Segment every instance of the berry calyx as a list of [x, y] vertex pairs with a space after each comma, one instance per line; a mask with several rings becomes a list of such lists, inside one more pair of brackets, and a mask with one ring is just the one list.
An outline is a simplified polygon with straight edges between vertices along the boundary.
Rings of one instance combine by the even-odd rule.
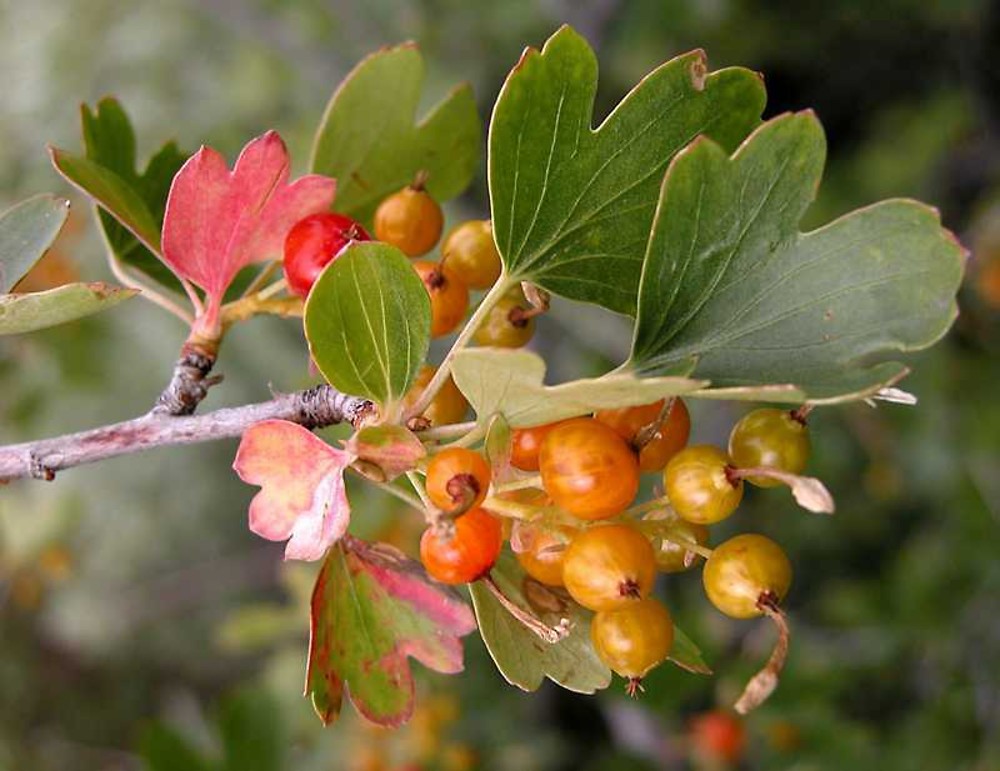
[[646, 537], [632, 526], [623, 524], [605, 524], [579, 531], [571, 540], [563, 559], [563, 583], [570, 594], [579, 604], [594, 611], [611, 610], [628, 605], [649, 595], [655, 579], [656, 565], [652, 546]]
[[495, 304], [474, 334], [474, 340], [478, 345], [508, 348], [517, 348], [526, 344], [533, 336], [535, 329], [534, 315], [537, 315], [535, 310], [530, 308], [518, 290], [517, 294], [509, 295], [502, 298]]
[[[761, 408], [748, 413], [734, 427], [729, 438], [729, 454], [736, 466], [742, 468], [766, 467], [796, 475], [800, 475], [806, 466], [810, 451], [810, 439], [807, 425], [798, 412], [769, 408]], [[782, 483], [777, 479], [760, 476], [746, 476], [747, 481], [759, 487], [773, 487]]]
[[732, 462], [723, 451], [711, 445], [696, 445], [681, 450], [668, 463], [664, 472], [664, 483], [667, 496], [678, 515], [689, 522], [708, 525], [721, 521], [731, 515], [739, 505], [743, 494], [743, 481], [732, 474]]
[[637, 494], [640, 476], [637, 458], [625, 441], [611, 428], [592, 418], [576, 418], [561, 423], [550, 430], [543, 440], [539, 454], [539, 468], [544, 488], [555, 504], [580, 519], [593, 520], [614, 516], [629, 506]]
[[485, 498], [491, 479], [491, 469], [485, 458], [480, 454], [465, 448], [456, 447], [445, 449], [433, 456], [428, 464], [426, 480], [426, 492], [432, 503], [448, 515], [464, 511], [481, 504]]
[[453, 528], [431, 526], [424, 531], [420, 543], [420, 558], [429, 575], [440, 582], [452, 585], [473, 582], [485, 576], [496, 562], [502, 546], [501, 525], [497, 518], [482, 508], [473, 508], [455, 519]]
[[337, 257], [344, 248], [354, 241], [368, 241], [371, 237], [359, 223], [346, 215], [330, 212], [326, 212], [308, 216], [299, 221], [289, 231], [284, 242], [283, 263], [287, 283], [290, 291], [303, 297], [307, 296], [312, 286], [324, 268]]
[[374, 215], [374, 231], [377, 239], [397, 247], [410, 257], [419, 257], [430, 251], [439, 240], [443, 226], [443, 214], [440, 206], [423, 187], [425, 177], [418, 176], [417, 180], [411, 185], [389, 196], [380, 203]]
[[690, 417], [685, 404], [680, 398], [673, 398], [668, 403], [663, 399], [650, 404], [617, 409], [602, 410], [595, 413], [595, 418], [611, 427], [630, 444], [639, 455], [640, 470], [645, 471], [658, 471], [663, 469], [671, 458], [686, 445], [690, 434]]
[[667, 658], [673, 644], [674, 628], [672, 619], [666, 607], [655, 598], [647, 597], [626, 607], [598, 612], [591, 621], [591, 638], [596, 652], [603, 662], [617, 674], [628, 679], [626, 692], [634, 698], [641, 689], [641, 679], [651, 670]]
[[442, 246], [442, 260], [471, 288], [481, 290], [487, 289], [495, 283], [500, 274], [502, 266], [500, 256], [494, 243], [491, 220], [471, 220], [461, 224], [449, 233]]
[[467, 287], [451, 273], [447, 266], [427, 261], [417, 261], [412, 264], [427, 289], [431, 302], [431, 337], [439, 337], [449, 334], [457, 328], [464, 318], [468, 307], [469, 295]]
[[703, 583], [708, 599], [723, 613], [734, 618], [750, 618], [762, 615], [766, 612], [765, 605], [775, 605], [783, 599], [789, 589], [792, 574], [790, 562], [780, 546], [765, 536], [754, 534], [742, 534], [729, 539], [715, 548], [704, 566]]

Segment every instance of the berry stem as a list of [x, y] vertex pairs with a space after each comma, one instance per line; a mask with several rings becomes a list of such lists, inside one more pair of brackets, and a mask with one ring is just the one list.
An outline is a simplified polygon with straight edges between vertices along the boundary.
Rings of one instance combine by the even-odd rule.
[[533, 475], [524, 478], [515, 480], [495, 487], [495, 493], [505, 493], [530, 488], [542, 488], [541, 475]]
[[656, 438], [662, 425], [673, 407], [677, 397], [671, 397], [665, 401], [663, 406], [654, 421], [640, 428], [631, 443], [636, 452], [640, 451], [648, 444]]
[[[362, 477], [367, 481], [371, 483], [388, 494], [406, 503], [411, 507], [418, 511], [422, 511], [425, 507], [419, 498], [391, 483], [385, 482], [376, 482], [367, 477]], [[350, 467], [352, 472], [362, 476], [359, 472]]]
[[266, 283], [275, 273], [279, 266], [279, 261], [272, 261], [264, 266], [257, 274], [251, 282], [242, 293], [240, 297], [245, 298], [258, 292], [264, 287]]
[[793, 410], [789, 413], [792, 419], [803, 425], [806, 425], [808, 416], [816, 406], [810, 403], [806, 403]]
[[712, 549], [680, 536], [668, 532], [661, 534], [661, 538], [677, 545], [689, 552], [697, 554], [707, 560], [711, 557], [713, 551]]
[[500, 515], [522, 520], [533, 520], [538, 518], [548, 511], [548, 507], [541, 507], [502, 499], [495, 496], [490, 496], [482, 504], [483, 508]]
[[778, 632], [778, 638], [766, 665], [751, 678], [734, 707], [739, 714], [746, 714], [760, 705], [769, 697], [776, 687], [787, 657], [790, 638], [790, 632], [786, 617], [777, 604], [777, 597], [771, 592], [765, 592], [759, 597], [757, 605], [774, 623]]
[[626, 517], [637, 516], [660, 509], [668, 509], [672, 511], [669, 500], [666, 496], [662, 496], [632, 507], [624, 511], [621, 516]]
[[405, 415], [404, 423], [411, 418], [424, 412], [445, 382], [450, 373], [451, 364], [455, 357], [469, 342], [492, 308], [507, 292], [517, 282], [502, 274], [481, 301], [479, 305], [456, 338], [451, 347], [417, 401]]
[[557, 643], [568, 635], [570, 630], [568, 618], [562, 618], [554, 628], [546, 624], [508, 598], [498, 585], [492, 575], [488, 574], [481, 579], [500, 604], [519, 622], [545, 642], [552, 644]]
[[478, 424], [474, 421], [459, 423], [436, 427], [432, 427], [420, 430], [416, 432], [421, 440], [426, 441], [435, 441], [445, 439], [450, 439], [464, 436], [474, 430]]
[[426, 518], [431, 521], [431, 514], [435, 509], [427, 494], [423, 482], [415, 471], [406, 471], [406, 476], [411, 485], [422, 503], [421, 507]]

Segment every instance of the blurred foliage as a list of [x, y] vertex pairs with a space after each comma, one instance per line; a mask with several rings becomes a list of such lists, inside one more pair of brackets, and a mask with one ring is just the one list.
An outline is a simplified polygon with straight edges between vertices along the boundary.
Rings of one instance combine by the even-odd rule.
[[[815, 107], [830, 137], [829, 170], [810, 225], [886, 196], [915, 196], [934, 203], [973, 251], [960, 321], [945, 343], [921, 357], [905, 386], [921, 398], [918, 408], [852, 406], [815, 412], [813, 466], [839, 499], [835, 519], [804, 515], [781, 493], [750, 494], [733, 527], [766, 533], [785, 545], [798, 571], [789, 600], [794, 645], [783, 683], [770, 703], [746, 720], [746, 769], [1000, 769], [1000, 409], [995, 386], [1000, 374], [1000, 10], [985, 0], [830, 0], [824, 4], [772, 0], [550, 0], [460, 3], [453, 0], [200, 0], [42, 0], [32, 3], [0, 2], [0, 64], [7, 75], [0, 126], [0, 208], [41, 189], [69, 193], [46, 163], [43, 142], [77, 149], [77, 105], [114, 92], [136, 120], [140, 160], [169, 138], [190, 149], [207, 142], [232, 155], [249, 137], [273, 127], [284, 134], [300, 171], [329, 91], [357, 59], [379, 45], [418, 39], [429, 64], [428, 107], [459, 74], [472, 82], [483, 117], [519, 51], [566, 20], [589, 38], [602, 60], [598, 114], [604, 114], [649, 67], [695, 46], [705, 47], [714, 66], [745, 64], [766, 74], [770, 113]], [[629, 703], [617, 684], [600, 697], [578, 697], [548, 685], [530, 696], [504, 685], [478, 640], [467, 641], [467, 673], [454, 679], [419, 672], [421, 705], [413, 723], [395, 734], [367, 727], [351, 715], [330, 730], [321, 729], [301, 693], [308, 618], [302, 608], [316, 566], [282, 567], [279, 546], [262, 543], [247, 531], [243, 514], [252, 492], [229, 471], [235, 442], [116, 460], [62, 474], [54, 484], [13, 484], [0, 494], [0, 770], [259, 769], [534, 769], [701, 768], [716, 762], [691, 747], [687, 726], [693, 716], [730, 703], [772, 643], [768, 625], [724, 620], [703, 598], [697, 572], [673, 577], [660, 589], [680, 623], [701, 645], [717, 676], [703, 679], [666, 666], [649, 678], [643, 700]], [[124, 418], [145, 410], [166, 379], [185, 331], [156, 308], [137, 302], [79, 324], [0, 342], [0, 441], [18, 441]], [[294, 323], [257, 319], [229, 337], [220, 362], [226, 385], [213, 390], [205, 409], [255, 400], [310, 382], [301, 332]], [[623, 360], [630, 336], [620, 318], [559, 302], [536, 336], [555, 381]], [[108, 278], [88, 209], [79, 198], [71, 225], [34, 282]], [[386, 498], [353, 491], [357, 528], [411, 548], [421, 524]], [[722, 441], [743, 407], [700, 403], [691, 408], [696, 441]], [[483, 173], [469, 195], [449, 207], [449, 218], [485, 212]]]

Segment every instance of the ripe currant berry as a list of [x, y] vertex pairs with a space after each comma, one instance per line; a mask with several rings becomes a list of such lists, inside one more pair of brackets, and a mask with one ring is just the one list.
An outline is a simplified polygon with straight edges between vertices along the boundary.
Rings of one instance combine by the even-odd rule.
[[482, 455], [466, 448], [455, 447], [445, 449], [434, 455], [428, 463], [426, 481], [426, 492], [432, 503], [446, 513], [469, 509], [480, 505], [485, 498], [491, 479], [491, 468]]
[[763, 614], [763, 602], [775, 606], [785, 597], [791, 582], [791, 566], [787, 557], [779, 545], [762, 535], [744, 534], [729, 539], [714, 549], [703, 570], [703, 583], [708, 598], [721, 612], [734, 618], [752, 618]]
[[527, 574], [536, 580], [549, 586], [563, 586], [563, 570], [565, 553], [576, 530], [563, 524], [551, 527], [535, 527], [524, 551], [515, 552], [516, 558]]
[[619, 609], [598, 612], [591, 621], [591, 638], [596, 652], [603, 662], [616, 673], [628, 679], [627, 691], [631, 697], [639, 692], [641, 679], [651, 670], [667, 658], [673, 644], [674, 628], [672, 618], [664, 605], [654, 598], [647, 597], [635, 603]]
[[669, 461], [664, 472], [664, 482], [667, 496], [678, 515], [689, 522], [708, 525], [721, 521], [731, 515], [740, 503], [743, 493], [742, 480], [732, 477], [729, 471], [732, 467], [730, 459], [722, 450], [710, 445], [696, 445], [683, 449]]
[[595, 611], [610, 610], [626, 606], [648, 595], [653, 587], [656, 571], [656, 564], [652, 546], [646, 537], [632, 526], [623, 524], [604, 524], [579, 531], [570, 542], [563, 560], [563, 582], [572, 597], [581, 605]]
[[539, 455], [542, 442], [551, 430], [565, 421], [555, 422], [531, 427], [515, 429], [512, 435], [511, 458], [511, 465], [521, 470], [528, 471], [539, 471]]
[[[460, 422], [464, 419], [468, 411], [468, 402], [449, 375], [429, 406], [423, 411], [423, 416], [431, 426], [442, 426]], [[423, 365], [414, 379], [414, 383], [403, 398], [403, 408], [408, 411], [417, 401], [422, 393], [433, 377], [436, 368], [430, 365]]]
[[467, 287], [451, 273], [447, 266], [427, 261], [415, 261], [413, 266], [423, 282], [429, 294], [431, 302], [431, 337], [440, 337], [451, 333], [463, 320], [468, 306], [469, 296]]
[[717, 764], [721, 761], [729, 765], [736, 765], [743, 756], [747, 742], [746, 730], [742, 721], [728, 711], [714, 710], [695, 716], [691, 721], [689, 727], [689, 739], [694, 754], [705, 764]]
[[680, 398], [673, 398], [665, 416], [660, 419], [666, 400], [660, 400], [651, 404], [618, 409], [601, 410], [595, 413], [595, 418], [611, 427], [639, 452], [640, 470], [645, 471], [661, 471], [668, 461], [686, 445], [690, 434], [690, 417], [685, 404]]
[[[809, 431], [804, 419], [797, 417], [795, 412], [771, 408], [761, 408], [748, 413], [734, 427], [729, 438], [729, 453], [735, 465], [741, 468], [768, 467], [798, 475], [805, 469], [810, 451]], [[758, 476], [748, 476], [746, 480], [759, 487], [772, 487], [781, 484], [779, 480]]]
[[346, 246], [353, 241], [369, 241], [370, 236], [359, 223], [343, 214], [328, 212], [308, 216], [298, 222], [289, 230], [284, 243], [284, 270], [288, 287], [293, 293], [305, 297], [326, 265], [333, 261]]
[[500, 299], [489, 312], [474, 334], [474, 340], [478, 345], [508, 348], [517, 348], [526, 344], [533, 336], [535, 329], [535, 321], [533, 312], [519, 291], [515, 294], [509, 295]]
[[482, 508], [473, 508], [457, 518], [451, 533], [431, 527], [424, 531], [420, 543], [420, 554], [421, 560], [429, 575], [442, 583], [457, 584], [473, 582], [487, 574], [495, 563], [502, 547], [501, 525], [497, 518]]
[[638, 463], [634, 453], [620, 436], [607, 426], [591, 418], [576, 418], [559, 424], [550, 430], [543, 440], [539, 455], [539, 468], [544, 488], [556, 505], [581, 519], [594, 520], [616, 515], [629, 506], [637, 494], [640, 477]]
[[424, 178], [419, 178], [411, 185], [389, 196], [380, 203], [374, 215], [374, 228], [376, 239], [395, 246], [411, 257], [418, 257], [430, 251], [439, 240], [443, 226], [443, 214], [439, 205], [423, 187]]
[[495, 245], [490, 220], [471, 220], [458, 225], [446, 238], [442, 247], [442, 258], [463, 282], [471, 288], [481, 290], [487, 289], [495, 283], [501, 273], [501, 260]]

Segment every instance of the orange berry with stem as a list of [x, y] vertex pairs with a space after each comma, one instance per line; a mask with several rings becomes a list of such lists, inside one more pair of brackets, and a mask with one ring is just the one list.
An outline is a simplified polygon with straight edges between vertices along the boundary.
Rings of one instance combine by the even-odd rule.
[[481, 504], [485, 498], [491, 479], [491, 469], [485, 458], [477, 452], [461, 447], [445, 448], [433, 456], [428, 463], [426, 481], [426, 492], [432, 503], [446, 513], [464, 511]]

